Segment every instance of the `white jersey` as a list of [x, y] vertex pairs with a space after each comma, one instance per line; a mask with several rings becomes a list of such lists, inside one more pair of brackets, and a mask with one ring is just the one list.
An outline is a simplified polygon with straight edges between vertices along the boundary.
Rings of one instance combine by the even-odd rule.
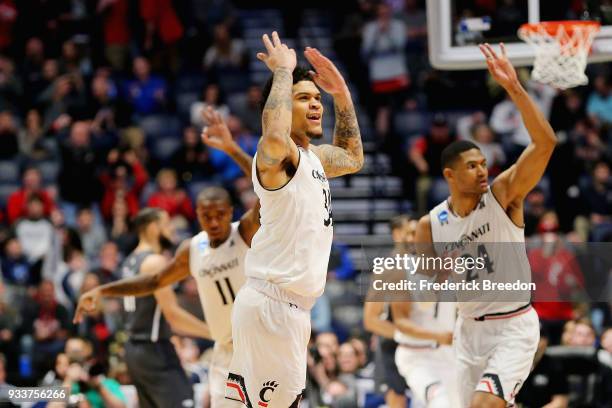
[[233, 222], [231, 228], [231, 232], [227, 240], [218, 247], [214, 248], [210, 247], [208, 235], [203, 231], [192, 238], [190, 244], [190, 271], [196, 282], [206, 321], [209, 326], [212, 338], [217, 342], [224, 343], [231, 343], [232, 339], [231, 317], [234, 300], [239, 290], [245, 282], [244, 267], [244, 261], [246, 253], [249, 248], [240, 235], [238, 228], [239, 222]]
[[461, 316], [474, 318], [489, 314], [510, 312], [530, 302], [530, 291], [520, 291], [482, 290], [487, 282], [509, 283], [517, 281], [524, 283], [531, 283], [531, 272], [524, 243], [524, 229], [515, 225], [501, 206], [489, 188], [483, 195], [477, 207], [466, 218], [459, 217], [450, 210], [447, 199], [429, 212], [434, 247], [438, 256], [459, 251], [468, 250], [468, 255], [486, 260], [485, 268], [481, 270], [470, 270], [460, 275], [458, 273], [452, 274], [456, 281], [479, 281], [481, 290], [458, 292], [458, 309]]
[[300, 296], [313, 299], [321, 295], [324, 289], [333, 234], [330, 189], [323, 167], [314, 152], [299, 147], [299, 159], [296, 172], [287, 184], [279, 189], [271, 190], [264, 188], [259, 182], [256, 166], [256, 156], [253, 161], [252, 179], [255, 191], [261, 202], [260, 216], [261, 226], [253, 238], [250, 251], [246, 254], [246, 276], [268, 281]]
[[[424, 329], [436, 332], [452, 332], [454, 329], [457, 308], [455, 302], [411, 302], [411, 306], [409, 320], [417, 326]], [[410, 347], [420, 348], [437, 347], [436, 341], [416, 338], [401, 332], [397, 331], [393, 339], [399, 344]]]

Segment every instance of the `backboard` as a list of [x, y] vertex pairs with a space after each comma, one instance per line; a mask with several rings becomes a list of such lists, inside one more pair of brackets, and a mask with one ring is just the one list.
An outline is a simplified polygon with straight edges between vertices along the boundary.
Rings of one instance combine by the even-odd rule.
[[505, 43], [509, 57], [516, 66], [527, 66], [533, 64], [534, 52], [532, 47], [518, 38], [517, 31], [521, 24], [563, 20], [595, 20], [601, 22], [601, 29], [593, 44], [589, 62], [602, 62], [612, 60], [612, 0], [432, 0], [427, 0], [427, 12], [430, 62], [435, 68], [443, 70], [461, 70], [486, 68], [485, 61], [478, 47], [479, 43], [488, 42], [494, 45], [500, 42]]

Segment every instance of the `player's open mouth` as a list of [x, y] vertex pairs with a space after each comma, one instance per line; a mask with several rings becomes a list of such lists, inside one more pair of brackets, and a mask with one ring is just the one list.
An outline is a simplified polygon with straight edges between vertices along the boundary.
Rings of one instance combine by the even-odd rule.
[[320, 123], [321, 121], [321, 114], [317, 113], [312, 113], [307, 115], [307, 119], [312, 122]]
[[488, 180], [484, 179], [479, 181], [479, 185], [482, 187], [487, 187], [488, 185]]

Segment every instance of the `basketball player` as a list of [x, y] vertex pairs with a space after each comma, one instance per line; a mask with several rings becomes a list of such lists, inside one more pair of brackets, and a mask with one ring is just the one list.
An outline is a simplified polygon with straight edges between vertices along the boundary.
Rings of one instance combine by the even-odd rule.
[[428, 408], [442, 408], [459, 406], [454, 365], [455, 358], [451, 347], [453, 330], [456, 316], [456, 307], [454, 302], [392, 302], [391, 307], [394, 324], [397, 328], [394, 338], [398, 345], [395, 356], [395, 362], [399, 372], [405, 380], [415, 399], [419, 401]]
[[[555, 134], [543, 115], [519, 82], [515, 70], [506, 55], [505, 48], [501, 43], [501, 55], [497, 54], [489, 44], [480, 47], [492, 76], [508, 93], [518, 108], [532, 140], [522, 153], [517, 162], [488, 184], [487, 164], [483, 155], [476, 145], [467, 141], [454, 142], [443, 151], [441, 157], [443, 174], [450, 188], [450, 197], [420, 219], [417, 229], [417, 243], [462, 243], [465, 237], [477, 244], [491, 262], [483, 273], [493, 273], [498, 276], [519, 276], [529, 279], [531, 275], [524, 245], [523, 200], [530, 190], [536, 186], [543, 174], [556, 144]], [[506, 302], [490, 301], [462, 302], [458, 304], [459, 316], [453, 341], [456, 353], [461, 407], [503, 407], [511, 405], [523, 382], [528, 376], [538, 344], [539, 332], [538, 316], [529, 303], [529, 292], [524, 299]], [[508, 244], [501, 250], [490, 244], [495, 242], [518, 243], [512, 247]]]
[[[259, 225], [259, 215], [258, 208], [248, 211], [240, 221], [232, 223], [233, 209], [228, 191], [217, 187], [204, 189], [198, 196], [196, 210], [202, 232], [182, 243], [171, 262], [167, 266], [151, 275], [141, 276], [135, 279], [123, 280], [99, 287], [83, 295], [79, 303], [83, 308], [99, 296], [113, 296], [140, 295], [169, 290], [169, 285], [187, 278], [191, 274], [196, 280], [203, 309], [210, 331], [210, 336], [215, 342], [210, 370], [209, 391], [211, 395], [211, 408], [218, 408], [230, 402], [224, 399], [225, 382], [232, 353], [231, 312], [235, 297], [244, 282], [244, 258], [252, 238]], [[233, 141], [229, 130], [218, 113], [209, 108], [204, 115], [208, 125], [201, 135], [206, 144], [224, 151], [230, 155], [250, 178], [252, 159]]]
[[[210, 330], [206, 324], [179, 307], [172, 287], [167, 287], [143, 297], [128, 297], [124, 299], [125, 308], [128, 313], [127, 328], [130, 334], [129, 340], [125, 345], [125, 358], [128, 369], [136, 387], [140, 407], [194, 407], [193, 390], [170, 340], [173, 330], [189, 336], [210, 338]], [[146, 208], [138, 213], [133, 222], [139, 237], [138, 246], [126, 259], [120, 268], [123, 279], [150, 280], [160, 265], [167, 262], [161, 251], [170, 247], [171, 227], [169, 216], [165, 211], [154, 208]], [[83, 295], [84, 299], [92, 299], [91, 307], [98, 303], [90, 294], [99, 292], [107, 294], [103, 285]], [[82, 298], [79, 303], [75, 320], [80, 321], [82, 309]]]
[[[385, 403], [390, 408], [406, 408], [406, 398], [405, 394], [407, 386], [405, 381], [398, 371], [395, 361], [397, 344], [394, 339], [397, 328], [393, 321], [393, 317], [390, 302], [374, 301], [364, 302], [364, 326], [366, 330], [378, 336], [377, 347], [375, 353], [376, 369], [382, 371], [385, 389]], [[406, 215], [400, 215], [391, 219], [390, 224], [392, 236], [394, 243], [393, 254], [400, 254], [412, 252], [414, 248], [410, 248], [414, 242], [414, 236], [417, 222]]]
[[[333, 234], [330, 190], [327, 178], [357, 172], [363, 165], [363, 150], [355, 110], [345, 81], [332, 62], [315, 49], [307, 47], [304, 54], [316, 72], [296, 68], [296, 52], [284, 45], [275, 31], [271, 40], [267, 34], [262, 37], [267, 52], [256, 55], [274, 73], [264, 92], [265, 104], [262, 115], [263, 135], [259, 142], [252, 173], [254, 188], [261, 202], [261, 227], [255, 235], [245, 261], [246, 282], [236, 299], [232, 316], [232, 328], [234, 349], [226, 391], [226, 398], [237, 401], [234, 406], [273, 408], [297, 407], [306, 382], [307, 347], [310, 335], [310, 310], [324, 289]], [[335, 126], [333, 145], [311, 146], [311, 140], [322, 137], [322, 109], [320, 88], [333, 96], [335, 111]]]

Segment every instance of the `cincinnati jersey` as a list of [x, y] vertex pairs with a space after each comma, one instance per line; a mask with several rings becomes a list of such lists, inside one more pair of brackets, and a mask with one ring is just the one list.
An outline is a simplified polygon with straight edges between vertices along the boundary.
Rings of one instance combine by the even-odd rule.
[[259, 182], [256, 166], [256, 156], [253, 162], [252, 178], [255, 191], [261, 202], [260, 216], [261, 226], [253, 239], [246, 258], [246, 275], [250, 277], [266, 280], [301, 296], [314, 298], [320, 296], [324, 289], [333, 233], [333, 225], [329, 184], [320, 161], [314, 152], [299, 147], [299, 161], [295, 174], [285, 186], [274, 190], [265, 189]]
[[232, 339], [231, 317], [234, 300], [239, 290], [245, 282], [244, 267], [244, 261], [246, 253], [249, 248], [242, 238], [238, 228], [240, 222], [233, 222], [228, 239], [219, 246], [215, 248], [210, 247], [207, 233], [203, 231], [192, 238], [190, 244], [190, 271], [196, 282], [206, 321], [209, 326], [212, 338], [216, 341], [222, 343], [231, 343]]
[[[452, 302], [411, 302], [410, 314], [409, 320], [420, 328], [436, 332], [453, 332], [456, 317], [456, 304]], [[401, 332], [396, 332], [394, 339], [398, 344], [416, 348], [435, 347], [437, 342], [431, 340], [416, 338]]]
[[504, 283], [520, 282], [525, 283], [531, 282], [531, 272], [524, 243], [524, 230], [514, 224], [499, 203], [489, 188], [473, 211], [466, 217], [459, 217], [451, 211], [447, 199], [429, 212], [434, 246], [438, 256], [449, 253], [484, 260], [484, 268], [468, 270], [461, 273], [453, 273], [454, 280], [467, 282], [474, 281], [480, 285], [479, 290], [457, 291], [458, 309], [462, 317], [479, 317], [487, 314], [508, 312], [525, 305], [530, 301], [530, 292], [514, 290], [510, 291], [492, 290], [483, 290], [487, 282]]
[[[130, 338], [134, 340], [144, 340], [155, 342], [162, 340], [168, 340], [172, 334], [171, 329], [160, 308], [153, 294], [146, 296], [138, 297], [128, 296], [123, 298], [124, 308], [127, 314], [126, 328], [130, 334]], [[140, 272], [140, 268], [145, 258], [154, 253], [150, 251], [145, 251], [141, 252], [133, 252], [125, 259], [120, 268], [122, 278], [127, 278], [137, 276]]]

